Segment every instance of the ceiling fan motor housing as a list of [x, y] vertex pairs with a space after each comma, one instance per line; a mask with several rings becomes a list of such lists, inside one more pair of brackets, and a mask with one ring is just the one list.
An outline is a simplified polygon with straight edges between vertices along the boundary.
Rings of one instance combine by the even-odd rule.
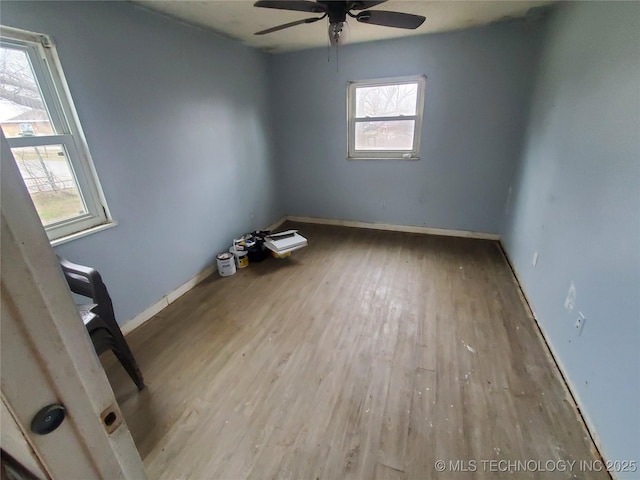
[[[406, 13], [378, 10], [369, 10], [370, 8], [386, 2], [388, 0], [355, 0], [347, 1], [319, 0], [315, 2], [307, 0], [259, 0], [253, 5], [257, 7], [304, 12], [308, 13], [323, 14], [319, 17], [307, 18], [276, 26], [256, 33], [256, 35], [263, 35], [299, 25], [314, 23], [329, 16], [329, 34], [331, 43], [337, 45], [340, 41], [344, 41], [346, 21], [347, 16], [354, 18], [357, 22], [382, 26], [409, 29], [416, 29], [425, 21], [425, 17]], [[359, 11], [356, 15], [351, 10]]]
[[336, 24], [341, 22], [345, 22], [346, 18], [347, 11], [349, 10], [349, 4], [354, 2], [338, 1], [325, 1], [320, 0], [316, 3], [326, 6], [326, 11], [329, 17], [329, 24]]

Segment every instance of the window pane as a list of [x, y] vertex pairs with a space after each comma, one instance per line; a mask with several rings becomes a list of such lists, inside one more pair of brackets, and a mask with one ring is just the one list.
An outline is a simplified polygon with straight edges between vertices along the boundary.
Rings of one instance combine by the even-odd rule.
[[408, 115], [416, 115], [417, 96], [418, 84], [416, 83], [407, 84], [365, 87], [360, 87], [356, 88], [356, 118]]
[[398, 121], [355, 122], [355, 150], [407, 151], [413, 150], [413, 144], [415, 121], [411, 120], [401, 120]]
[[0, 125], [6, 137], [37, 136], [54, 134], [51, 121], [26, 52], [18, 49], [0, 47]]
[[48, 146], [11, 148], [15, 159], [42, 222], [45, 226], [85, 214], [87, 210], [78, 188], [73, 172], [69, 164], [65, 150], [62, 145], [46, 145]]

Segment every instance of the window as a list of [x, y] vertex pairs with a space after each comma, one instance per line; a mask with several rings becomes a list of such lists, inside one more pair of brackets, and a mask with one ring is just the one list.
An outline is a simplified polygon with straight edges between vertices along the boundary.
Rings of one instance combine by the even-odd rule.
[[348, 85], [348, 159], [418, 159], [424, 99], [425, 76], [410, 77], [353, 82]]
[[108, 226], [112, 225], [100, 186], [68, 90], [55, 49], [48, 37], [2, 26], [0, 40], [0, 126], [8, 142], [23, 179], [50, 240], [59, 243], [63, 237], [75, 238], [80, 232], [97, 230], [100, 225]]

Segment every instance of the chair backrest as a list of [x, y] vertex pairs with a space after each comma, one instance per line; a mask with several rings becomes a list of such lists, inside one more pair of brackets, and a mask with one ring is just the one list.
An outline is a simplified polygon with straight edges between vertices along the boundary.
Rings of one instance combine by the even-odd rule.
[[71, 291], [75, 293], [92, 299], [93, 303], [97, 304], [94, 310], [104, 321], [117, 323], [115, 319], [112, 302], [107, 289], [98, 271], [93, 268], [73, 263], [58, 255], [58, 259], [63, 272]]

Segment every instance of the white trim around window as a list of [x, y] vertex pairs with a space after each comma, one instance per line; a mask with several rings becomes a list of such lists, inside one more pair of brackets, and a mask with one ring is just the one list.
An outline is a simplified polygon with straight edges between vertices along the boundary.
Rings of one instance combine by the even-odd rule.
[[[349, 82], [347, 90], [348, 150], [348, 159], [363, 160], [396, 159], [401, 160], [419, 160], [420, 142], [422, 127], [426, 80], [426, 75], [387, 78], [379, 79]], [[363, 111], [362, 105], [358, 106], [357, 99], [360, 93], [364, 92], [385, 91], [374, 87], [394, 87], [415, 86], [416, 91], [409, 105], [404, 105], [402, 110], [385, 109], [378, 114]], [[389, 139], [389, 135], [381, 133], [386, 130], [393, 131], [402, 123], [406, 131], [403, 139]], [[369, 127], [370, 134], [367, 139], [374, 142], [363, 146], [361, 141], [364, 136], [361, 131]]]
[[[27, 122], [27, 132], [23, 134], [7, 134], [7, 129], [11, 127], [11, 120], [6, 120], [3, 124], [3, 133], [18, 163], [19, 153], [26, 151], [39, 158], [43, 170], [49, 174], [46, 164], [48, 157], [42, 158], [42, 151], [54, 152], [65, 160], [67, 164], [65, 178], [51, 183], [62, 189], [69, 185], [73, 185], [74, 193], [81, 208], [59, 219], [44, 220], [41, 210], [38, 211], [50, 241], [55, 245], [116, 225], [110, 213], [94, 166], [88, 148], [55, 47], [50, 38], [45, 35], [25, 31], [9, 27], [1, 26], [0, 33], [0, 45], [5, 52], [25, 52], [31, 71], [27, 74], [35, 81], [39, 96], [37, 100], [44, 104], [49, 131], [43, 133], [31, 130], [31, 125]], [[7, 95], [0, 99], [7, 104], [11, 105], [11, 98]], [[35, 176], [27, 178], [23, 175], [24, 180], [36, 180]], [[27, 108], [17, 104], [16, 111], [21, 107]], [[21, 131], [24, 124], [20, 124]]]

